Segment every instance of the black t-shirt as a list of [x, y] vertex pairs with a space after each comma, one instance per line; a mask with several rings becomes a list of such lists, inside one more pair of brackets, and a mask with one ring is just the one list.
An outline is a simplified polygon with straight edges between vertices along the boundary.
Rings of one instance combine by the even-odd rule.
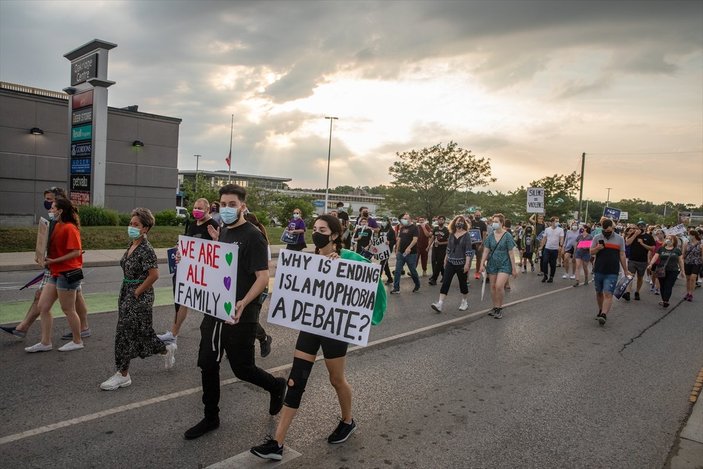
[[434, 242], [440, 243], [444, 243], [448, 241], [449, 235], [449, 229], [445, 226], [438, 226], [433, 228], [432, 235], [434, 239], [433, 244], [433, 249], [442, 250], [446, 249], [447, 245], [445, 244], [434, 246]]
[[[259, 229], [247, 222], [234, 228], [223, 226], [219, 239], [222, 243], [231, 243], [239, 245], [238, 258], [237, 278], [236, 301], [241, 300], [256, 282], [256, 271], [268, 270], [268, 245], [265, 238]], [[245, 309], [239, 321], [243, 323], [254, 323], [258, 322], [260, 306], [257, 301], [252, 301]]]
[[394, 229], [391, 227], [384, 229], [381, 230], [381, 234], [385, 235], [386, 240], [388, 241], [389, 247], [392, 251], [396, 243], [396, 235]]
[[[483, 239], [487, 231], [487, 224], [483, 221], [479, 219], [480, 220], [476, 220], [475, 218], [471, 220], [471, 228], [474, 229], [478, 229], [480, 230], [482, 239]], [[474, 245], [479, 244], [481, 243], [474, 243]]]
[[212, 226], [216, 229], [220, 226], [216, 221], [211, 218], [206, 222], [198, 226], [197, 222], [192, 222], [189, 224], [186, 232], [186, 236], [188, 236], [201, 239], [210, 240], [212, 239], [208, 231], [208, 226]]
[[360, 252], [361, 249], [365, 249], [370, 243], [371, 237], [373, 233], [373, 229], [368, 226], [363, 225], [359, 225], [355, 230], [354, 235], [353, 235], [356, 240], [356, 252]]
[[348, 225], [349, 219], [349, 215], [345, 212], [347, 211], [340, 211], [342, 210], [338, 211], [338, 219], [343, 222], [342, 223], [343, 228], [344, 228]]
[[[412, 241], [413, 238], [419, 236], [418, 231], [418, 227], [413, 224], [412, 225], [402, 226], [399, 231], [399, 241], [398, 252], [403, 254]], [[411, 249], [410, 254], [417, 254], [417, 242]]]
[[645, 245], [651, 246], [655, 246], [655, 241], [652, 235], [648, 233], [642, 233], [636, 237], [630, 245], [630, 254], [629, 259], [636, 262], [648, 262], [648, 255], [650, 251], [641, 245], [639, 241], [641, 239]]

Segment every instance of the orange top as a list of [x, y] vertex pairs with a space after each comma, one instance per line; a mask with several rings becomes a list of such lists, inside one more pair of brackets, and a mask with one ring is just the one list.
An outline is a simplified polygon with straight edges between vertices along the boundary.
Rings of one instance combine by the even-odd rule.
[[[54, 259], [61, 257], [75, 250], [82, 250], [80, 235], [78, 228], [74, 224], [61, 222], [54, 225], [51, 235], [47, 257]], [[82, 267], [82, 254], [77, 257], [66, 261], [56, 263], [52, 263], [48, 266], [53, 277], [58, 277], [60, 273], [80, 268]]]

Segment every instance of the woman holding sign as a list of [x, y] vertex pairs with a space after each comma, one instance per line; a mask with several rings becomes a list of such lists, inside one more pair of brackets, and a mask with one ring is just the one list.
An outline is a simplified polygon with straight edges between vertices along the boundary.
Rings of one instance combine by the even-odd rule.
[[175, 343], [165, 344], [157, 336], [153, 328], [153, 314], [154, 292], [153, 285], [159, 277], [157, 258], [153, 248], [146, 237], [149, 230], [156, 223], [153, 214], [147, 208], [136, 208], [131, 213], [132, 217], [127, 232], [132, 242], [120, 261], [124, 276], [121, 287], [118, 303], [118, 319], [115, 340], [115, 359], [116, 373], [100, 385], [101, 390], [111, 391], [131, 385], [131, 378], [128, 371], [131, 359], [139, 357], [143, 358], [158, 354], [164, 355], [166, 368], [172, 367], [175, 360], [174, 354], [177, 347]]
[[[263, 444], [250, 448], [253, 454], [264, 459], [281, 460], [284, 440], [298, 408], [319, 349], [322, 349], [331, 384], [335, 389], [341, 409], [342, 418], [337, 427], [328, 438], [328, 443], [336, 444], [345, 442], [357, 428], [352, 415], [352, 390], [345, 377], [345, 363], [348, 343], [302, 331], [298, 335], [292, 368], [287, 383], [287, 391], [280, 419], [273, 439], [268, 437]], [[340, 259], [368, 262], [363, 256], [342, 248], [342, 227], [340, 221], [332, 215], [320, 215], [314, 223], [312, 239], [320, 254], [333, 259]], [[371, 324], [377, 325], [382, 320], [386, 305], [385, 289], [380, 278], [379, 280]]]
[[305, 243], [304, 235], [306, 228], [305, 222], [302, 218], [302, 213], [300, 209], [296, 208], [293, 211], [293, 215], [288, 224], [287, 228], [282, 237], [282, 239], [286, 244], [289, 250], [301, 251], [308, 246]]

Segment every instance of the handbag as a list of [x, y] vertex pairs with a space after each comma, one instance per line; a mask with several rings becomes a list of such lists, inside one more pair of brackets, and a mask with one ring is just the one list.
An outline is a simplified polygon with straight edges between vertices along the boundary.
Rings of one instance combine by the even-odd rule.
[[63, 272], [60, 273], [66, 278], [66, 280], [70, 283], [74, 283], [83, 279], [84, 278], [83, 273], [81, 268], [80, 268], [72, 270]]
[[664, 265], [658, 265], [655, 270], [654, 272], [656, 277], [659, 278], [664, 278], [666, 275], [666, 268], [668, 264], [672, 257], [670, 255]]
[[297, 244], [298, 238], [298, 234], [291, 234], [288, 230], [284, 231], [280, 239], [283, 244]]

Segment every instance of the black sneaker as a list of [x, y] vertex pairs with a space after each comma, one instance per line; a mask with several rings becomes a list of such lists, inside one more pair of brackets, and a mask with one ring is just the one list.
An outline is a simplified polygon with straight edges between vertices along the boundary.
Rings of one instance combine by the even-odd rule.
[[495, 312], [493, 316], [496, 319], [502, 319], [503, 317], [502, 308], [495, 308]]
[[352, 418], [352, 421], [349, 425], [342, 420], [341, 419], [337, 427], [334, 431], [328, 438], [328, 443], [333, 444], [338, 444], [347, 441], [351, 434], [355, 432], [357, 428], [355, 421]]
[[25, 338], [27, 332], [18, 330], [17, 331], [16, 327], [8, 326], [0, 326], [0, 330], [20, 338]]
[[394, 289], [390, 291], [390, 294], [398, 294], [401, 292], [398, 290]]
[[598, 317], [598, 321], [601, 326], [603, 326], [606, 322], [607, 318], [606, 314], [600, 313]]
[[547, 281], [547, 277], [545, 276], [544, 275], [541, 281], [543, 283], [545, 283]]
[[272, 338], [271, 336], [267, 334], [265, 339], [264, 341], [260, 341], [260, 353], [262, 358], [264, 358], [268, 356], [271, 352], [271, 348]]
[[437, 282], [431, 279], [428, 282], [428, 284], [432, 286], [436, 286]]
[[282, 460], [283, 446], [280, 446], [277, 441], [269, 437], [267, 437], [263, 444], [251, 448], [250, 452], [256, 456], [264, 459], [277, 460], [279, 461]]
[[547, 279], [547, 283], [553, 283], [553, 277], [549, 277], [551, 278]]
[[493, 317], [495, 315], [496, 311], [496, 310], [494, 307], [492, 311], [488, 313], [488, 317], [489, 316]]
[[279, 413], [283, 405], [284, 400], [286, 391], [286, 380], [283, 378], [276, 378], [277, 387], [277, 391], [272, 392], [270, 395], [270, 406], [269, 411], [270, 415], [275, 415]]
[[187, 430], [184, 434], [184, 438], [188, 440], [195, 439], [219, 427], [219, 418], [212, 419], [204, 418], [199, 423], [192, 427]]
[[629, 302], [630, 300], [630, 294], [629, 292], [625, 292], [622, 296], [622, 297], [624, 300]]
[[414, 293], [419, 291], [420, 290], [420, 286], [415, 286], [413, 290], [411, 291]]
[[392, 279], [388, 279], [385, 283], [387, 284], [385, 285], [390, 285], [394, 282], [393, 281]]
[[640, 300], [640, 296], [639, 292], [635, 292], [634, 295], [634, 300], [638, 301]]

